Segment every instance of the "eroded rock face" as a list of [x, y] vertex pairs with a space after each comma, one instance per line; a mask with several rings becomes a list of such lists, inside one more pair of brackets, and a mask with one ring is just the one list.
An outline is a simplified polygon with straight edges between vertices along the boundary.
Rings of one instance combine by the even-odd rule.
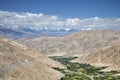
[[[62, 74], [52, 69], [51, 67], [65, 67], [59, 63], [52, 60], [37, 52], [31, 49], [17, 43], [9, 40], [8, 39], [0, 38], [0, 80], [58, 80], [62, 75]], [[54, 74], [56, 75], [53, 75]]]

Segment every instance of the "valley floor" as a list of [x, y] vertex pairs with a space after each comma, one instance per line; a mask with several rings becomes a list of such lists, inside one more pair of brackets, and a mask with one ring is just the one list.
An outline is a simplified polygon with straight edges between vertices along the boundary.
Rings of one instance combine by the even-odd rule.
[[52, 58], [54, 60], [55, 60], [61, 63], [67, 67], [66, 69], [62, 69], [57, 67], [53, 67], [53, 69], [57, 70], [63, 73], [65, 75], [60, 79], [63, 80], [120, 80], [120, 70], [115, 70], [104, 72], [106, 71], [101, 71], [104, 70], [106, 67], [107, 69], [107, 66], [103, 67], [95, 67], [89, 64], [82, 64], [75, 62], [69, 62], [72, 60], [78, 57], [60, 57], [52, 56], [54, 57], [49, 57]]

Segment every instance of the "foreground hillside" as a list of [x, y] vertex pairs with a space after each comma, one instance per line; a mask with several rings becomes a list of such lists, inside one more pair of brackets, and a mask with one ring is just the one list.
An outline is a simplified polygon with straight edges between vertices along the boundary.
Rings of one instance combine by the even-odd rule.
[[112, 44], [112, 45], [104, 47], [100, 49], [94, 53], [92, 53], [81, 58], [76, 59], [75, 61], [82, 63], [88, 63], [92, 64], [96, 66], [108, 66], [109, 68], [107, 69], [120, 69], [120, 41], [117, 41]]
[[74, 34], [63, 37], [43, 37], [31, 39], [24, 39], [20, 41], [23, 44], [30, 47], [35, 49], [40, 52], [47, 55], [54, 55], [58, 56], [65, 55], [73, 55], [71, 56], [75, 55], [79, 56], [83, 54], [87, 54], [95, 52], [95, 51], [100, 49], [101, 48], [109, 45], [113, 42], [119, 40], [120, 40], [120, 31], [106, 30], [98, 30], [100, 31], [96, 30], [97, 31], [92, 30], [94, 31], [83, 31], [76, 33], [74, 33]]
[[[33, 50], [17, 43], [0, 37], [0, 80], [58, 80], [62, 75], [62, 74], [52, 69], [51, 67], [64, 67], [64, 66], [57, 62], [52, 60]], [[54, 74], [56, 75], [53, 75]]]

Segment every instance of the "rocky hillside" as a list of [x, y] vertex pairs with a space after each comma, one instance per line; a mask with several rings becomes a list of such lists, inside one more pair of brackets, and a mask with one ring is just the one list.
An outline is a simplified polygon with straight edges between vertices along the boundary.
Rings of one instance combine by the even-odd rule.
[[[17, 43], [0, 37], [0, 80], [59, 80], [59, 79], [62, 75], [62, 74], [52, 69], [51, 67], [65, 67], [59, 63], [52, 60], [37, 52], [31, 49]], [[56, 75], [53, 75], [54, 74]]]
[[20, 44], [21, 43], [27, 46], [35, 49], [40, 52], [44, 54], [51, 55], [77, 55], [77, 56], [79, 55], [92, 53], [97, 50], [99, 50], [99, 49], [109, 45], [113, 42], [117, 40], [120, 40], [120, 31], [106, 30], [102, 30], [96, 31], [92, 30], [90, 31], [83, 31], [75, 33], [74, 34], [63, 37], [43, 37], [31, 39], [24, 39], [20, 40]]
[[81, 58], [76, 59], [75, 61], [82, 63], [88, 63], [92, 64], [96, 66], [107, 66], [112, 69], [118, 69], [119, 68], [120, 70], [120, 41], [117, 41], [112, 44], [113, 45], [107, 46], [105, 47], [100, 49], [94, 53], [88, 55]]

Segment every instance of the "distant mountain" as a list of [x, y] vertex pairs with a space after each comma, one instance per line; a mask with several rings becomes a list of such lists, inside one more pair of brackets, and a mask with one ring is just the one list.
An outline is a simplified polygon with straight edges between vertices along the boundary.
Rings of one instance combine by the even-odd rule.
[[0, 36], [6, 37], [9, 38], [17, 38], [25, 34], [23, 33], [25, 32], [22, 32], [18, 30], [8, 28], [1, 26], [0, 27]]
[[37, 34], [39, 36], [56, 36], [57, 37], [62, 36], [73, 33], [73, 32], [77, 32], [79, 30], [71, 29], [65, 29], [67, 28], [63, 29], [52, 29], [44, 28], [35, 30], [37, 29], [33, 29], [23, 28], [23, 31], [27, 32], [31, 32]]
[[[62, 74], [52, 69], [52, 67], [61, 67], [63, 68], [64, 66], [57, 62], [52, 60], [41, 54], [31, 49], [17, 43], [4, 38], [1, 38], [0, 36], [0, 80], [59, 80], [61, 76], [63, 76]], [[56, 75], [53, 75], [54, 74]]]
[[54, 36], [58, 37], [63, 36], [70, 34], [74, 32], [75, 32], [79, 31], [77, 29], [67, 28], [63, 29], [65, 28], [57, 29], [53, 29], [43, 28], [39, 29], [31, 28], [18, 28], [20, 27], [13, 29], [15, 28], [9, 28], [2, 26], [0, 26], [0, 35], [4, 37], [16, 39], [25, 38], [32, 38], [44, 36]]
[[75, 55], [79, 56], [87, 54], [92, 53], [97, 50], [106, 46], [110, 45], [115, 41], [120, 40], [120, 31], [106, 30], [93, 30], [89, 31], [82, 31], [75, 33], [73, 33], [73, 34], [62, 37], [42, 37], [31, 39], [22, 39], [20, 42], [25, 45], [29, 47], [33, 48], [42, 53], [48, 55], [73, 55], [71, 56]]

